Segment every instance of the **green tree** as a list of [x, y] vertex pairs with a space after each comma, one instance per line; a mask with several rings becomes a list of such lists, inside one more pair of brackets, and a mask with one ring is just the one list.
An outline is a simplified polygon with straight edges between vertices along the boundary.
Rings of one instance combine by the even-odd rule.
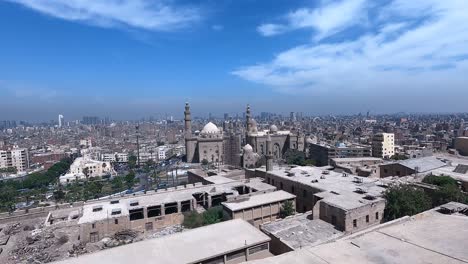
[[430, 209], [432, 204], [431, 199], [424, 191], [418, 188], [408, 185], [395, 185], [387, 189], [384, 194], [387, 204], [384, 213], [384, 218], [388, 221], [396, 219], [407, 215], [411, 216]]
[[207, 159], [203, 159], [201, 163], [203, 163], [201, 164], [205, 166], [208, 165], [208, 163], [209, 163]]
[[116, 177], [114, 178], [113, 179], [111, 183], [112, 187], [112, 188], [114, 192], [119, 192], [123, 190], [124, 189], [124, 185], [122, 177]]
[[134, 169], [132, 168], [136, 168], [137, 164], [137, 158], [136, 156], [132, 154], [132, 156], [131, 154], [128, 158], [128, 164], [129, 168]]
[[203, 226], [203, 222], [202, 215], [195, 211], [191, 211], [191, 212], [184, 214], [184, 217], [183, 226], [190, 229], [199, 227]]
[[280, 212], [280, 217], [282, 218], [286, 218], [284, 217], [290, 216], [295, 214], [295, 210], [294, 205], [291, 201], [287, 200], [289, 201], [285, 201], [281, 207]]
[[132, 171], [130, 171], [125, 177], [125, 183], [128, 189], [132, 188], [134, 186], [135, 182], [135, 173]]
[[442, 176], [428, 175], [423, 180], [424, 183], [440, 186], [448, 186], [446, 185], [454, 186], [458, 186], [457, 181], [449, 176], [441, 175]]
[[208, 225], [218, 223], [222, 221], [223, 217], [223, 210], [221, 206], [217, 206], [210, 208], [202, 214], [203, 221], [203, 225]]

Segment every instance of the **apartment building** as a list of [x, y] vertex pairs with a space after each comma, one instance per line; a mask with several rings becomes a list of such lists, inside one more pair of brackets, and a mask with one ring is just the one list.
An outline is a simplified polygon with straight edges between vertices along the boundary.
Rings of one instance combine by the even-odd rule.
[[311, 143], [309, 146], [309, 155], [310, 159], [314, 160], [317, 166], [325, 166], [330, 164], [330, 160], [336, 158], [341, 158], [364, 157], [371, 157], [371, 147], [363, 145], [353, 144], [338, 143], [334, 145], [323, 143], [319, 143], [315, 144]]
[[27, 149], [23, 148], [13, 148], [15, 149], [7, 150], [0, 150], [0, 168], [9, 168], [13, 167], [17, 169], [18, 172], [23, 172], [29, 169], [29, 154]]
[[395, 135], [392, 133], [381, 133], [374, 135], [372, 143], [372, 155], [375, 157], [388, 159], [392, 157], [395, 153]]

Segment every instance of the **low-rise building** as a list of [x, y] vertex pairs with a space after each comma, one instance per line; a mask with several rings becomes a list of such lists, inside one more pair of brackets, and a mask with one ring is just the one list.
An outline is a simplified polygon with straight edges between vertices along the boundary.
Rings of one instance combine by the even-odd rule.
[[178, 264], [183, 263], [224, 263], [229, 264], [240, 263], [246, 261], [261, 259], [272, 256], [269, 250], [269, 244], [270, 238], [243, 220], [232, 220], [163, 237], [143, 241], [78, 257], [79, 258], [70, 258], [59, 263], [67, 264], [98, 263], [104, 264], [125, 263], [138, 263], [140, 264], [151, 263]]
[[369, 157], [359, 157], [357, 158], [335, 158], [331, 160], [330, 165], [337, 169], [347, 173], [365, 177], [379, 177], [380, 170], [379, 169], [379, 165], [383, 163], [383, 161], [381, 158]]
[[382, 178], [386, 177], [395, 176], [401, 177], [416, 174], [425, 174], [429, 173], [433, 170], [446, 166], [447, 164], [435, 157], [422, 157], [424, 158], [409, 159], [391, 163], [385, 164], [380, 165], [380, 177]]
[[363, 145], [353, 144], [338, 143], [334, 145], [331, 145], [323, 143], [318, 143], [316, 144], [309, 144], [309, 155], [310, 159], [314, 160], [317, 166], [324, 166], [329, 165], [331, 159], [336, 158], [366, 157], [371, 157], [371, 147]]
[[460, 154], [464, 156], [468, 156], [468, 137], [459, 137], [455, 139], [455, 148], [459, 153]]
[[288, 264], [292, 263], [309, 264], [338, 263], [412, 263], [416, 264], [431, 263], [449, 263], [460, 264], [468, 262], [467, 240], [468, 232], [468, 205], [456, 203], [450, 203], [437, 208], [433, 209], [411, 217], [405, 217], [383, 224], [374, 227], [352, 235], [343, 237], [334, 242], [305, 247], [279, 256], [247, 262], [253, 264]]
[[76, 180], [84, 179], [88, 177], [100, 177], [108, 175], [110, 176], [116, 174], [110, 162], [106, 162], [89, 159], [89, 158], [80, 157], [76, 158], [70, 167], [70, 171], [66, 175], [60, 176], [60, 182], [65, 183]]
[[248, 176], [263, 177], [267, 183], [277, 187], [279, 190], [283, 190], [296, 195], [296, 207], [298, 212], [313, 211], [313, 218], [323, 220], [335, 226], [338, 230], [349, 233], [358, 231], [381, 222], [385, 206], [385, 201], [381, 196], [385, 189], [379, 179], [372, 179], [328, 170], [323, 168], [307, 166], [298, 166], [296, 167], [276, 167], [271, 171], [266, 171], [263, 169], [257, 169], [248, 173]]
[[261, 224], [273, 221], [281, 217], [280, 212], [286, 201], [291, 202], [293, 208], [295, 208], [295, 196], [284, 191], [275, 191], [262, 194], [236, 197], [227, 201], [222, 203], [226, 215], [231, 219], [242, 219], [249, 222], [258, 228]]

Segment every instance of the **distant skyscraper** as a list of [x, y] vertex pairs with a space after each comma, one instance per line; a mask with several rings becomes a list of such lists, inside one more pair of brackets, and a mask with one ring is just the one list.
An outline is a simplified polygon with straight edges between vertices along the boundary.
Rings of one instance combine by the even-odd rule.
[[290, 121], [294, 122], [295, 120], [296, 122], [296, 116], [295, 112], [290, 112]]
[[58, 127], [61, 128], [63, 124], [63, 122], [64, 116], [61, 114], [59, 114], [58, 117]]
[[229, 119], [229, 114], [228, 113], [224, 113], [224, 119], [225, 121]]

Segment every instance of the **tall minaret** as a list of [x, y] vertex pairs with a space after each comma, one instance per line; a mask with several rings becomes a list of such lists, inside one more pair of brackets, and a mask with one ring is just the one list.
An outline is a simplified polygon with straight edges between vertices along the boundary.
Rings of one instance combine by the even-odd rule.
[[245, 139], [245, 143], [248, 144], [249, 144], [249, 133], [250, 129], [251, 117], [250, 105], [248, 103], [246, 111], [246, 124]]
[[266, 142], [266, 171], [272, 171], [273, 169], [273, 158], [272, 147], [272, 143], [270, 134], [268, 134]]
[[185, 107], [184, 115], [185, 127], [185, 137], [186, 157], [186, 161], [189, 163], [193, 162], [195, 147], [193, 143], [193, 138], [191, 124], [191, 118], [190, 107], [188, 102], [186, 102]]

